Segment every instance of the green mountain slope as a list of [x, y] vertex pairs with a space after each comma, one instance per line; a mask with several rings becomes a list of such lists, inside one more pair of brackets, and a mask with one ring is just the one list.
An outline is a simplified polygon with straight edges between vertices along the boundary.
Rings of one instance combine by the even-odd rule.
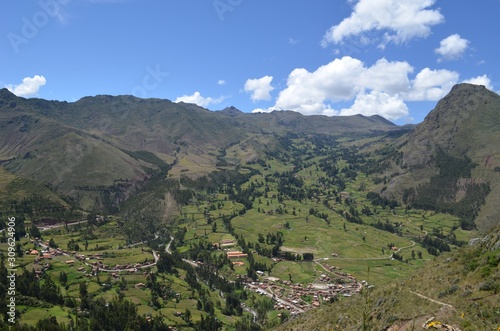
[[454, 87], [449, 94], [438, 103], [421, 124], [417, 125], [412, 131], [393, 142], [392, 166], [386, 173], [397, 173], [386, 186], [385, 194], [399, 199], [403, 198], [406, 202], [419, 207], [450, 212], [464, 217], [464, 226], [471, 226], [471, 222], [477, 217], [477, 224], [482, 229], [487, 229], [497, 224], [500, 211], [496, 206], [500, 203], [500, 188], [498, 184], [500, 179], [500, 152], [497, 145], [500, 140], [500, 96], [488, 90], [483, 86], [461, 84]]
[[[87, 209], [94, 206], [101, 209], [107, 204], [110, 211], [133, 193], [135, 187], [166, 165], [169, 169], [169, 176], [177, 178], [181, 175], [199, 176], [216, 170], [220, 158], [228, 147], [244, 143], [249, 160], [258, 157], [261, 152], [278, 145], [276, 135], [288, 132], [314, 132], [338, 135], [346, 133], [364, 135], [376, 132], [398, 130], [397, 126], [381, 118], [359, 116], [330, 118], [323, 116], [308, 117], [292, 112], [274, 112], [270, 114], [245, 114], [235, 109], [217, 112], [212, 112], [193, 104], [177, 103], [160, 99], [141, 99], [130, 96], [117, 96], [101, 95], [93, 97], [85, 97], [73, 103], [17, 97], [4, 88], [0, 92], [0, 160], [7, 171], [49, 184], [63, 194], [73, 197], [78, 205]], [[103, 198], [102, 190], [111, 191], [112, 197]], [[148, 157], [142, 152], [151, 153], [162, 165]]]

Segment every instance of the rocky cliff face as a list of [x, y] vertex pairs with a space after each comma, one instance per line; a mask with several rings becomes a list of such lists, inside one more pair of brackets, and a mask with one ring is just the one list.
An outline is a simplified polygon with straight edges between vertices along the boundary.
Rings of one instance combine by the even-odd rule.
[[410, 166], [417, 166], [428, 165], [432, 160], [432, 155], [438, 147], [450, 152], [463, 155], [469, 153], [471, 149], [480, 150], [483, 146], [474, 146], [474, 141], [468, 138], [474, 137], [488, 139], [486, 127], [488, 122], [497, 122], [500, 118], [500, 96], [488, 90], [483, 86], [467, 84], [461, 84], [455, 86], [446, 97], [439, 101], [435, 109], [430, 112], [421, 124], [417, 125], [406, 137], [407, 146], [402, 150], [405, 151], [404, 162]]

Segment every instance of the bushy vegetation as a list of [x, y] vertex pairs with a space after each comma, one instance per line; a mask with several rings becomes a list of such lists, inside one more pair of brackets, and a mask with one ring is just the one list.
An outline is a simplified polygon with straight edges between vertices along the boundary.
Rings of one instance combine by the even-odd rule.
[[[414, 207], [429, 210], [435, 210], [441, 212], [449, 213], [461, 217], [460, 226], [467, 231], [475, 228], [474, 221], [490, 190], [488, 183], [469, 183], [461, 189], [458, 184], [459, 179], [464, 178], [466, 179], [471, 177], [471, 171], [475, 166], [467, 156], [460, 158], [451, 155], [440, 149], [437, 152], [435, 160], [436, 165], [439, 169], [438, 175], [432, 177], [428, 184], [423, 185], [414, 192], [410, 189], [406, 189], [403, 199]], [[465, 190], [465, 196], [457, 201], [456, 196], [459, 189]]]

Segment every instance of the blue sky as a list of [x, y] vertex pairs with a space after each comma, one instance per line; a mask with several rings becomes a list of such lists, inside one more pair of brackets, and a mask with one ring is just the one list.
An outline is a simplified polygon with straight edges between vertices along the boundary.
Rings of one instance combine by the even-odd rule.
[[117, 95], [128, 94], [196, 103], [214, 111], [233, 105], [244, 112], [282, 110], [298, 111], [304, 114], [349, 115], [360, 113], [366, 115], [378, 114], [398, 124], [421, 122], [426, 115], [454, 84], [466, 81], [484, 85], [495, 91], [500, 91], [500, 75], [498, 62], [500, 44], [498, 40], [500, 0], [484, 0], [476, 2], [461, 0], [320, 0], [313, 1], [215, 0], [56, 0], [23, 1], [8, 0], [0, 14], [0, 87], [6, 87], [19, 96], [58, 100], [75, 101], [85, 96], [103, 94]]

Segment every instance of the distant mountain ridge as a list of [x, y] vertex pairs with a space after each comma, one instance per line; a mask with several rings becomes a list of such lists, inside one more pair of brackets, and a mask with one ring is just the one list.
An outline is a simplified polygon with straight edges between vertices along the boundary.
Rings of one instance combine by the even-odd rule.
[[[396, 131], [401, 128], [379, 116], [366, 117], [361, 115], [344, 117], [306, 116], [292, 111], [279, 111], [255, 114], [244, 113], [234, 107], [229, 107], [221, 111], [210, 111], [194, 104], [178, 103], [162, 99], [142, 99], [128, 95], [117, 96], [103, 95], [82, 98], [76, 102], [52, 101], [36, 98], [29, 99], [17, 97], [6, 89], [0, 89], [0, 161], [6, 169], [16, 174], [49, 184], [60, 192], [73, 197], [88, 209], [98, 197], [91, 190], [81, 191], [80, 187], [109, 187], [122, 182], [118, 200], [126, 199], [128, 187], [145, 180], [161, 168], [170, 167], [169, 176], [192, 175], [197, 176], [215, 171], [220, 153], [229, 146], [248, 140], [254, 142], [246, 145], [249, 149], [249, 158], [257, 157], [263, 149], [276, 148], [276, 135], [288, 133], [363, 136], [378, 133]], [[152, 153], [153, 157], [144, 157], [145, 153]]]

